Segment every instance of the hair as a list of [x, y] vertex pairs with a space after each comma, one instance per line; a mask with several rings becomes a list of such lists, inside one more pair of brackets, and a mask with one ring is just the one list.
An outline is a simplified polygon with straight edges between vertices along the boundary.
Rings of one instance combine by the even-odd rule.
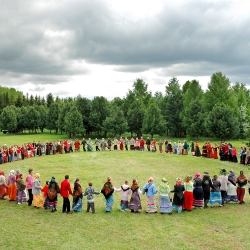
[[129, 181], [125, 180], [125, 184], [128, 184], [128, 182]]
[[76, 178], [74, 183], [78, 182], [80, 179], [78, 178]]
[[93, 185], [92, 182], [89, 182], [88, 185], [91, 186]]
[[31, 167], [28, 171], [29, 173], [30, 174], [33, 170]]
[[69, 179], [69, 175], [65, 175], [65, 179]]
[[49, 181], [46, 181], [46, 185], [50, 184], [49, 183]]

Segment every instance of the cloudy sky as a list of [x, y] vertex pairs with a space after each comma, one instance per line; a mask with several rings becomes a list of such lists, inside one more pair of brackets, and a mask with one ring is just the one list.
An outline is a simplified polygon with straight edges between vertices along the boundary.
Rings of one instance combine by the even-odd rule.
[[178, 78], [181, 85], [188, 80], [197, 79], [205, 90], [212, 74], [220, 70], [229, 78], [232, 83], [241, 82], [250, 86], [250, 2], [246, 0], [231, 1], [227, 0], [211, 1], [197, 0], [147, 0], [78, 0], [58, 1], [20, 0], [16, 1], [0, 0], [0, 85], [14, 88], [29, 94], [45, 96], [51, 92], [54, 96], [65, 97], [81, 95], [88, 98], [102, 95], [110, 100], [116, 97], [124, 97], [137, 78], [141, 78], [148, 84], [148, 88], [153, 93], [157, 91], [165, 92], [165, 88], [170, 78], [174, 76]]

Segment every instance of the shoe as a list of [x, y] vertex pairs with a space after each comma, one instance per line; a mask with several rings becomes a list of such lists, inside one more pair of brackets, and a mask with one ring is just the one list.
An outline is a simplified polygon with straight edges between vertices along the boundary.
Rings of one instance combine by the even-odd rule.
[[7, 199], [3, 197], [1, 198], [0, 199], [1, 200], [5, 200]]
[[18, 202], [18, 205], [21, 205], [23, 203]]
[[73, 214], [73, 211], [69, 211], [69, 212], [66, 213], [68, 214]]
[[135, 211], [135, 213], [140, 213], [140, 211]]
[[125, 212], [125, 210], [120, 209], [120, 212]]
[[134, 213], [134, 210], [132, 208], [131, 213]]

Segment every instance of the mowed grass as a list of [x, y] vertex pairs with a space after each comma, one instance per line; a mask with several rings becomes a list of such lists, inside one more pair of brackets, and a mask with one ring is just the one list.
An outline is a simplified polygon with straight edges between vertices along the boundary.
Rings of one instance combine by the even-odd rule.
[[[178, 215], [174, 210], [173, 215], [145, 214], [146, 204], [146, 197], [141, 194], [142, 208], [142, 214], [134, 214], [129, 212], [123, 213], [119, 212], [120, 198], [120, 193], [114, 193], [115, 202], [111, 213], [105, 213], [105, 200], [102, 194], [95, 196], [96, 214], [86, 213], [86, 197], [83, 201], [83, 212], [70, 215], [62, 214], [62, 198], [59, 197], [58, 209], [56, 213], [30, 207], [26, 204], [20, 205], [7, 201], [0, 201], [1, 233], [0, 245], [2, 249], [191, 249], [195, 248], [204, 249], [227, 249], [233, 244], [234, 249], [250, 249], [250, 241], [247, 233], [250, 229], [249, 218], [250, 200], [247, 192], [245, 197], [246, 205], [229, 204], [222, 208], [195, 209], [190, 213], [184, 212]], [[0, 166], [5, 171], [6, 176], [11, 169], [20, 169], [26, 179], [29, 168], [33, 168], [35, 173], [40, 173], [42, 185], [54, 175], [59, 183], [63, 180], [65, 174], [69, 174], [72, 188], [74, 179], [79, 177], [84, 190], [87, 186], [89, 181], [93, 182], [93, 187], [97, 190], [101, 189], [107, 177], [111, 175], [115, 188], [120, 187], [126, 179], [131, 183], [133, 178], [138, 179], [141, 189], [151, 175], [154, 179], [157, 187], [163, 177], [167, 178], [172, 189], [177, 176], [184, 179], [187, 174], [193, 175], [197, 172], [209, 171], [211, 175], [219, 173], [220, 168], [234, 169], [237, 174], [242, 168], [248, 177], [248, 167], [237, 164], [211, 159], [198, 158], [190, 155], [184, 156], [162, 153], [124, 151], [82, 152], [36, 157], [16, 162], [4, 164]], [[25, 137], [13, 136], [13, 143], [7, 141], [8, 145], [17, 143]], [[33, 134], [35, 142], [40, 140]], [[1, 136], [1, 141], [6, 137]], [[156, 200], [158, 206], [158, 194]]]

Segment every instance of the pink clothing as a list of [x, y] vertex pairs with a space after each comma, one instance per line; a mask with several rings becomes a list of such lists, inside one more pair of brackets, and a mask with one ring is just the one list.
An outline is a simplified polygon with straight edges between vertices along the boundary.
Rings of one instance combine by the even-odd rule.
[[26, 188], [28, 189], [32, 189], [33, 184], [34, 180], [35, 179], [31, 176], [33, 175], [28, 174], [27, 178], [26, 179]]
[[128, 201], [128, 196], [131, 192], [131, 190], [129, 186], [125, 184], [123, 184], [120, 188], [115, 190], [117, 192], [122, 192], [121, 195], [121, 200], [126, 201]]
[[16, 180], [15, 175], [10, 175], [8, 178], [8, 185], [12, 185], [16, 183]]

